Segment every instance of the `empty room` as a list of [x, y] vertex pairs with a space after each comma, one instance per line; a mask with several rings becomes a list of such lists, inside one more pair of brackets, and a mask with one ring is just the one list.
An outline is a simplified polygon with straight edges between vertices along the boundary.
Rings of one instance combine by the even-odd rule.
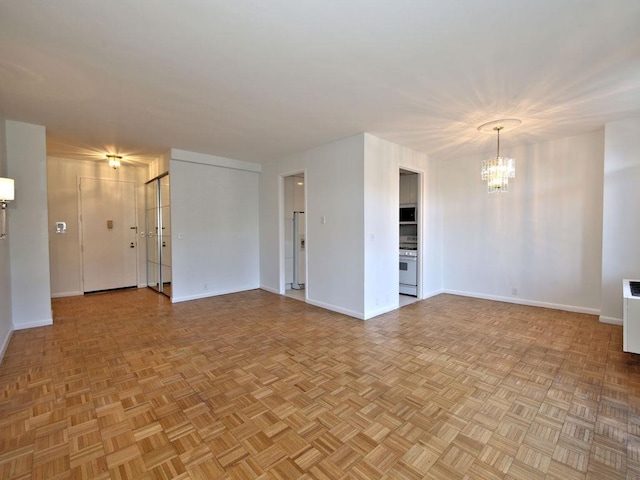
[[0, 1], [0, 478], [13, 479], [623, 479], [640, 478], [640, 31], [640, 3], [635, 0], [477, 1], [180, 1]]

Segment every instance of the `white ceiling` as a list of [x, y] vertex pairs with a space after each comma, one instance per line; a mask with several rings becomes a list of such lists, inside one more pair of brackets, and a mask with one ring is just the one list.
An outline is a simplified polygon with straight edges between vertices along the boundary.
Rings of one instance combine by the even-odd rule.
[[268, 161], [364, 131], [441, 159], [493, 150], [496, 138], [476, 131], [477, 126], [495, 118], [521, 118], [522, 126], [503, 135], [503, 147], [597, 130], [610, 121], [640, 115], [640, 0], [268, 0], [137, 1], [125, 0], [0, 0], [0, 110], [6, 118], [47, 126], [49, 154], [68, 156], [114, 152], [145, 159], [171, 147], [257, 162]]

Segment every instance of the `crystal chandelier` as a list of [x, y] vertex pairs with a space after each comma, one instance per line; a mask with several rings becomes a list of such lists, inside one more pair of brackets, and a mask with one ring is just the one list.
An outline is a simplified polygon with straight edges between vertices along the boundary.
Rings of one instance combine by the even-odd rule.
[[499, 137], [500, 131], [505, 127], [497, 126], [493, 129], [497, 131], [497, 153], [496, 157], [483, 161], [482, 164], [481, 176], [483, 181], [487, 181], [488, 193], [500, 193], [507, 192], [509, 179], [515, 177], [515, 160], [511, 158], [500, 157]]
[[107, 158], [109, 162], [109, 166], [114, 169], [118, 169], [121, 165], [120, 159], [121, 161], [122, 157], [123, 156], [113, 155], [106, 155]]
[[499, 120], [482, 125], [477, 129], [484, 132], [491, 131], [497, 132], [497, 155], [493, 158], [482, 161], [481, 176], [482, 180], [487, 182], [488, 193], [500, 193], [507, 192], [509, 180], [515, 178], [515, 159], [500, 156], [500, 131], [505, 129], [505, 124], [512, 128], [522, 123], [518, 119], [509, 119], [507, 120]]

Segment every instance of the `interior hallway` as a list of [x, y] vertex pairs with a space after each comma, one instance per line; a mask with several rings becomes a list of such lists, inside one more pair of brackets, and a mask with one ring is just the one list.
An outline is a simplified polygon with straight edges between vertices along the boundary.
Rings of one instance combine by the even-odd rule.
[[0, 478], [22, 478], [318, 478], [537, 479], [636, 478], [640, 473], [640, 363], [635, 355], [621, 353], [622, 327], [600, 323], [592, 316], [441, 294], [365, 322], [259, 290], [175, 304], [148, 289], [53, 300], [54, 326], [15, 331], [0, 370]]

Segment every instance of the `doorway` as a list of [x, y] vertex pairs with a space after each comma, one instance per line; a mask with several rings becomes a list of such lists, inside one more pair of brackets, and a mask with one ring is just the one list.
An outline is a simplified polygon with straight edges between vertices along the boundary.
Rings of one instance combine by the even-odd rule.
[[423, 243], [422, 234], [422, 177], [420, 173], [400, 168], [399, 173], [399, 307], [413, 303], [421, 298], [422, 264], [422, 247]]
[[137, 287], [137, 225], [135, 183], [123, 181], [81, 177], [79, 181], [80, 199], [80, 224], [82, 268], [82, 285], [83, 293], [133, 287]]
[[307, 294], [307, 279], [306, 230], [306, 213], [305, 209], [306, 199], [305, 175], [303, 172], [284, 177], [284, 241], [285, 295], [300, 300], [305, 301]]

